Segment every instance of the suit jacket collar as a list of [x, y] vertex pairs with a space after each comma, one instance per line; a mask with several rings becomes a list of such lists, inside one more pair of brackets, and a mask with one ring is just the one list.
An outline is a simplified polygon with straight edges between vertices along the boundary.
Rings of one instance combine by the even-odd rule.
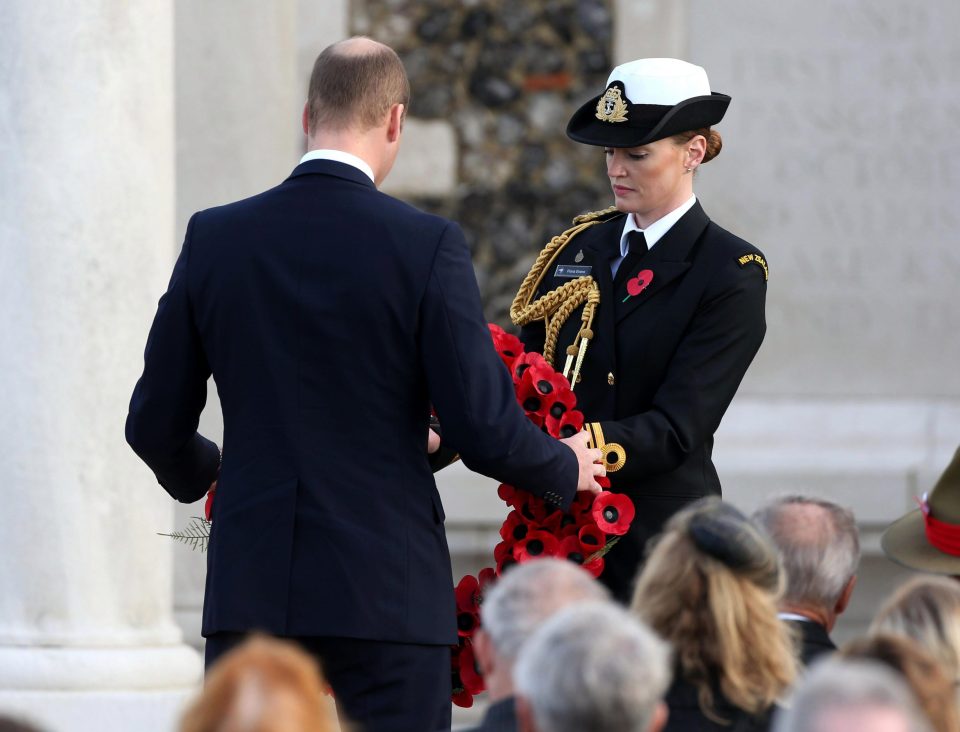
[[330, 160], [318, 159], [306, 161], [297, 165], [287, 180], [310, 174], [333, 176], [357, 183], [375, 189], [374, 183], [360, 170], [350, 165], [340, 162]]
[[[617, 321], [621, 320], [650, 299], [653, 295], [667, 284], [685, 272], [692, 264], [692, 257], [694, 246], [709, 223], [709, 219], [697, 201], [659, 241], [655, 247], [629, 272], [623, 284], [616, 288], [613, 294]], [[650, 270], [653, 274], [653, 278], [645, 289], [637, 295], [630, 296], [625, 284], [642, 270]]]
[[802, 634], [804, 643], [808, 645], [812, 645], [832, 650], [836, 648], [825, 627], [820, 623], [813, 621], [806, 621], [790, 620], [789, 622], [799, 629]]

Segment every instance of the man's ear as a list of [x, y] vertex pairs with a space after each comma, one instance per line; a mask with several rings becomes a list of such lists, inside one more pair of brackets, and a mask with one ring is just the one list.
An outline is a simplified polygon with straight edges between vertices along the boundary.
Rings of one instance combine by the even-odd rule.
[[309, 101], [305, 102], [302, 114], [302, 128], [305, 135], [309, 136]]
[[532, 707], [524, 697], [520, 696], [516, 696], [514, 700], [518, 732], [538, 732], [534, 719]]
[[405, 105], [398, 103], [392, 106], [389, 111], [387, 129], [387, 136], [388, 142], [393, 143], [398, 141], [402, 132], [403, 123], [405, 112]]
[[841, 614], [846, 610], [850, 602], [856, 584], [857, 578], [855, 574], [848, 582], [836, 604], [834, 610], [835, 614], [839, 616]]

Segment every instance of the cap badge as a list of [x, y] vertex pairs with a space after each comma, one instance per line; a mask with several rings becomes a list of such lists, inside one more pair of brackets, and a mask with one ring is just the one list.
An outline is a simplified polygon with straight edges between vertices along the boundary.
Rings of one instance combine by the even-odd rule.
[[596, 109], [596, 118], [604, 122], [617, 123], [627, 121], [628, 105], [623, 98], [621, 89], [617, 86], [611, 85], [599, 100]]

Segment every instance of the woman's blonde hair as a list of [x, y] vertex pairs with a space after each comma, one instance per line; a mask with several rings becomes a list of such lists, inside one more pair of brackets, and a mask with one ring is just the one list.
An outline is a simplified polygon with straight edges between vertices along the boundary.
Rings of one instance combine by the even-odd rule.
[[794, 680], [797, 669], [794, 640], [787, 626], [778, 618], [776, 603], [782, 583], [778, 555], [770, 540], [740, 512], [712, 497], [696, 503], [676, 514], [666, 525], [640, 574], [631, 609], [673, 646], [680, 675], [697, 688], [699, 704], [707, 716], [716, 719], [713, 694], [716, 688], [731, 704], [753, 715], [768, 709]]
[[227, 654], [215, 664], [206, 679], [203, 691], [186, 712], [181, 723], [180, 732], [333, 732], [333, 726], [325, 694], [325, 685], [318, 665], [308, 654], [292, 643], [262, 636], [255, 636]]
[[956, 580], [933, 576], [920, 576], [910, 580], [903, 585], [882, 605], [869, 629], [870, 633], [893, 633], [909, 637], [937, 658], [942, 663], [953, 682], [960, 681], [960, 585]]
[[947, 676], [947, 671], [930, 652], [911, 639], [898, 635], [882, 633], [853, 640], [840, 648], [839, 655], [846, 658], [878, 661], [891, 668], [903, 678], [913, 693], [919, 706], [926, 716], [936, 732], [960, 732], [960, 723], [953, 680]]

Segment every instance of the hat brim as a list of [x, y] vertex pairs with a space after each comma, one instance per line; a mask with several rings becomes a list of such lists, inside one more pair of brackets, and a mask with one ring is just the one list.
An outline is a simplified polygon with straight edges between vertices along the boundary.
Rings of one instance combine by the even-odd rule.
[[955, 556], [942, 552], [930, 545], [927, 539], [921, 510], [917, 509], [896, 521], [885, 530], [881, 538], [881, 546], [885, 554], [893, 561], [907, 568], [932, 573], [948, 575], [960, 575], [960, 556]]
[[722, 119], [731, 100], [729, 96], [715, 92], [708, 95], [687, 99], [670, 108], [655, 124], [643, 126], [631, 126], [629, 122], [614, 123], [602, 121], [596, 117], [596, 109], [602, 95], [598, 95], [581, 106], [574, 114], [568, 124], [566, 132], [571, 139], [584, 144], [611, 147], [638, 147], [683, 132], [710, 126], [716, 124]]

